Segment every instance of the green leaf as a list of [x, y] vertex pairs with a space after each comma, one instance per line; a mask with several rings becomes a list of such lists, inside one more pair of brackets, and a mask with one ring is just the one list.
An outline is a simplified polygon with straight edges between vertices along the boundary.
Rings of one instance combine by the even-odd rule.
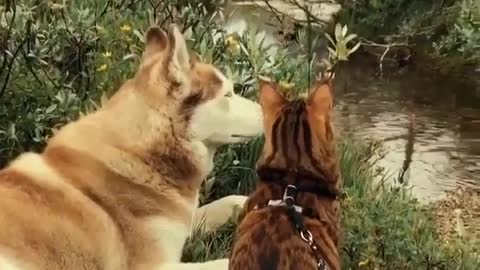
[[107, 98], [106, 92], [103, 92], [100, 98], [100, 106], [102, 106], [102, 107], [106, 105], [108, 101], [108, 96]]
[[143, 35], [138, 29], [134, 29], [133, 32], [136, 37], [137, 35], [137, 37], [143, 44], [145, 41], [144, 33]]
[[339, 41], [341, 37], [342, 28], [340, 24], [341, 23], [337, 23], [335, 27], [335, 35], [336, 41]]
[[358, 42], [356, 45], [349, 50], [348, 55], [352, 54], [353, 53], [359, 49], [361, 45], [361, 42]]
[[250, 57], [250, 53], [243, 43], [239, 43], [240, 45], [240, 47], [247, 57]]
[[350, 34], [344, 39], [344, 43], [346, 44], [357, 37], [357, 35], [355, 34]]
[[331, 43], [331, 44], [335, 46], [336, 44], [332, 38], [328, 33], [325, 33], [325, 34], [327, 38]]
[[56, 110], [57, 106], [57, 104], [52, 104], [52, 105], [48, 107], [45, 111], [46, 114], [49, 114]]
[[125, 61], [138, 57], [138, 55], [134, 53], [129, 54], [125, 55], [122, 59], [122, 61]]
[[349, 27], [345, 24], [342, 31], [342, 35], [344, 38], [347, 34], [348, 28]]
[[329, 52], [335, 57], [337, 57], [337, 52], [331, 48], [329, 46], [328, 48]]

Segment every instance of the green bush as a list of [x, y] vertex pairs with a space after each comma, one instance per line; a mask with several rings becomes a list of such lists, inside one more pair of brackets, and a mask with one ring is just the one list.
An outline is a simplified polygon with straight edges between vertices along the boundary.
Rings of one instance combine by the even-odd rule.
[[426, 49], [430, 55], [436, 58], [455, 58], [457, 64], [480, 64], [480, 0], [450, 0], [442, 1], [432, 0], [428, 1], [420, 0], [391, 0], [357, 1], [343, 0], [342, 18], [348, 22], [358, 34], [366, 38], [378, 42], [387, 43], [404, 43], [412, 45], [422, 43], [422, 49]]
[[[187, 1], [86, 0], [82, 1], [2, 0], [0, 10], [0, 167], [24, 150], [40, 150], [56, 128], [88, 111], [94, 110], [102, 99], [111, 95], [127, 77], [132, 76], [143, 48], [143, 33], [152, 22], [156, 21], [163, 25], [181, 17], [189, 36], [189, 45], [206, 61], [216, 64], [234, 81], [236, 92], [255, 98], [257, 75], [269, 75], [280, 81], [287, 92], [293, 89], [306, 89], [314, 74], [316, 59], [307, 57], [307, 52], [299, 50], [293, 58], [287, 49], [263, 46], [254, 28], [241, 35], [227, 35], [213, 19], [219, 11], [212, 10], [211, 2], [204, 1], [193, 6]], [[479, 263], [472, 246], [459, 242], [446, 247], [437, 240], [427, 211], [401, 189], [391, 191], [372, 181], [379, 173], [372, 170], [378, 149], [377, 143], [361, 143], [345, 137], [339, 141], [339, 156], [345, 188], [342, 252], [345, 269], [476, 269]], [[204, 203], [232, 193], [247, 194], [253, 190], [255, 183], [254, 165], [263, 144], [261, 139], [250, 143], [224, 146], [215, 157], [215, 168], [206, 180], [202, 190], [201, 202]], [[183, 259], [187, 261], [202, 261], [228, 255], [235, 226], [233, 221], [215, 232], [206, 234], [199, 231], [187, 242]]]
[[[135, 22], [139, 28], [148, 25], [147, 16], [152, 10], [139, 6], [131, 7], [117, 5], [126, 1], [70, 1], [64, 4], [60, 1], [28, 1], [6, 1], [0, 8], [0, 70], [0, 167], [20, 152], [27, 150], [39, 150], [52, 133], [53, 129], [78, 117], [80, 112], [94, 107], [94, 100], [98, 100], [102, 94], [109, 94], [119, 86], [135, 70], [137, 57], [142, 52], [140, 33], [130, 23]], [[140, 8], [148, 12], [138, 12], [135, 8]]]
[[[18, 0], [4, 2], [0, 9], [0, 90], [0, 168], [21, 152], [28, 150], [38, 151], [56, 128], [71, 120], [78, 118], [81, 112], [93, 110], [102, 96], [108, 97], [129, 77], [133, 75], [143, 48], [143, 32], [155, 21], [163, 25], [181, 18], [181, 22], [190, 34], [189, 44], [206, 61], [216, 64], [234, 80], [237, 92], [254, 97], [257, 76], [268, 73], [278, 79], [293, 78], [299, 67], [306, 69], [301, 63], [306, 59], [301, 55], [291, 62], [286, 51], [280, 51], [275, 59], [267, 52], [268, 46], [258, 46], [258, 37], [254, 30], [239, 36], [229, 36], [216, 24], [214, 18], [221, 11], [213, 12], [206, 8], [208, 1], [191, 4], [186, 1], [136, 1], [106, 0], [66, 1]], [[295, 78], [299, 83], [308, 81]]]
[[433, 44], [436, 54], [441, 57], [446, 56], [453, 51], [459, 54], [469, 63], [480, 63], [480, 1], [476, 0], [463, 0], [453, 7], [453, 13], [455, 16], [450, 18], [449, 24], [447, 26], [447, 34], [440, 36], [439, 40]]

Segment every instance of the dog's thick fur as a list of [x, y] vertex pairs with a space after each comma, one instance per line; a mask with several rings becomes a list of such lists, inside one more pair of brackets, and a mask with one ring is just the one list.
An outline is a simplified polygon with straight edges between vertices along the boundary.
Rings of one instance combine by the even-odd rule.
[[262, 154], [256, 165], [259, 177], [256, 190], [250, 195], [245, 207], [245, 216], [238, 227], [230, 260], [230, 270], [240, 270], [244, 269], [255, 270], [292, 270], [296, 269], [309, 270], [317, 270], [316, 259], [309, 245], [303, 241], [287, 213], [286, 206], [268, 206], [268, 200], [281, 200], [286, 186], [290, 184], [298, 187], [297, 204], [307, 210], [302, 214], [306, 226], [311, 232], [323, 259], [329, 270], [340, 270], [340, 260], [337, 249], [340, 216], [339, 203], [336, 199], [341, 183], [341, 177], [336, 158], [335, 141], [332, 122], [332, 110], [333, 104], [331, 80], [322, 80], [315, 85], [309, 97], [293, 101], [286, 100], [277, 90], [277, 85], [269, 82], [260, 83], [260, 103], [263, 111], [265, 142]]
[[75, 269], [122, 270], [186, 269], [228, 269], [228, 258], [202, 263], [180, 263], [183, 245], [191, 230], [192, 223], [199, 224], [204, 217], [207, 230], [227, 221], [235, 206], [244, 206], [245, 196], [229, 196], [198, 209], [198, 193], [202, 181], [213, 167], [213, 155], [217, 146], [227, 143], [240, 142], [263, 133], [260, 105], [233, 94], [233, 84], [212, 65], [204, 64], [190, 58], [184, 38], [174, 25], [167, 34], [158, 27], [151, 27], [146, 34], [146, 49], [135, 77], [126, 82], [104, 107], [64, 127], [50, 140], [42, 154], [24, 153], [0, 172], [0, 270], [46, 270]]

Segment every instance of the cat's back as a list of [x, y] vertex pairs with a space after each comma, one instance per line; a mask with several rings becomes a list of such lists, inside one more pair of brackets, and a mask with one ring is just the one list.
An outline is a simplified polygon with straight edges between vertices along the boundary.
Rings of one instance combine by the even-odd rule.
[[288, 217], [284, 208], [275, 208], [269, 207], [251, 212], [241, 223], [237, 229], [234, 249], [231, 254], [229, 270], [277, 270], [316, 269], [315, 260], [308, 245], [302, 241]]

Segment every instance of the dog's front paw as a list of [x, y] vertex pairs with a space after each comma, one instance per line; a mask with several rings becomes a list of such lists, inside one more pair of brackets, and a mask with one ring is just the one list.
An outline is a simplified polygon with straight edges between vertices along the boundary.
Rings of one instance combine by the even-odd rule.
[[247, 197], [242, 195], [230, 195], [217, 200], [203, 206], [197, 209], [195, 216], [195, 222], [196, 226], [200, 225], [204, 226], [205, 230], [210, 230], [220, 226], [224, 224], [229, 221], [229, 219], [233, 217], [236, 220], [238, 216], [243, 210]]
[[230, 205], [232, 209], [232, 211], [238, 210], [239, 211], [243, 210], [243, 209], [248, 198], [247, 196], [241, 195], [231, 195], [223, 198], [223, 199], [227, 200]]
[[229, 259], [217, 259], [219, 260], [212, 261], [212, 265], [207, 269], [216, 270], [228, 270], [229, 266]]
[[235, 222], [239, 223], [242, 221], [246, 214], [246, 210], [248, 197], [247, 196], [237, 195], [232, 195], [231, 197], [232, 206], [232, 210], [233, 212], [232, 217]]

